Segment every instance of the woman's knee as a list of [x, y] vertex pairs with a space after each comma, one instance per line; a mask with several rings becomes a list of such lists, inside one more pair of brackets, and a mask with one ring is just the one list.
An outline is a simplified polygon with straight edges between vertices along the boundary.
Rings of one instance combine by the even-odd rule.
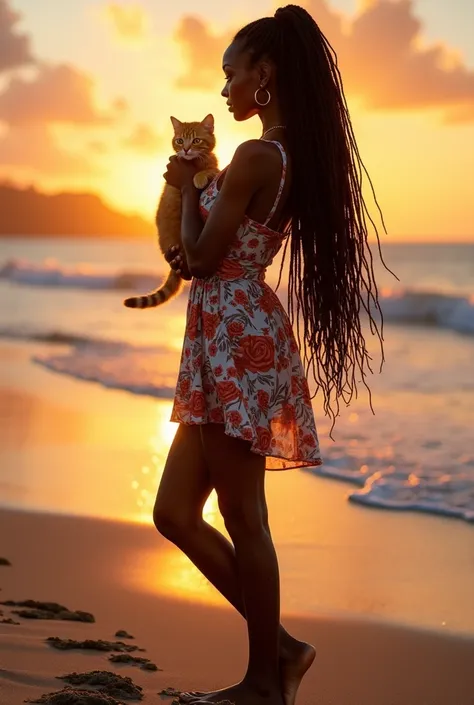
[[185, 512], [177, 506], [169, 506], [156, 501], [153, 512], [153, 521], [156, 528], [165, 538], [174, 543], [179, 543], [187, 536], [198, 528], [198, 524], [202, 517]]
[[219, 499], [219, 508], [223, 518], [227, 530], [232, 539], [242, 536], [254, 537], [268, 531], [268, 516], [264, 507], [258, 502], [252, 499], [247, 501], [232, 497], [232, 498], [221, 497]]

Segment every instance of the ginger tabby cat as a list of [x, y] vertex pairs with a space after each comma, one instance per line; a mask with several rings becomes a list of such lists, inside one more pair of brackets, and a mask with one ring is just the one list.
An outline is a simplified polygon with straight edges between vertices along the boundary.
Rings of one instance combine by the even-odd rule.
[[[175, 132], [172, 143], [173, 148], [179, 157], [189, 160], [197, 160], [202, 169], [196, 173], [193, 180], [194, 186], [198, 189], [203, 189], [219, 173], [216, 154], [213, 152], [216, 142], [214, 134], [214, 117], [209, 114], [200, 122], [182, 122], [171, 116], [171, 121]], [[163, 254], [173, 245], [181, 245], [181, 194], [180, 190], [172, 186], [165, 184], [159, 203], [155, 220], [158, 231], [158, 240], [160, 248]], [[182, 277], [171, 269], [169, 274], [164, 284], [148, 294], [136, 296], [125, 299], [124, 305], [131, 308], [146, 308], [155, 307], [166, 302], [181, 290], [183, 283]]]

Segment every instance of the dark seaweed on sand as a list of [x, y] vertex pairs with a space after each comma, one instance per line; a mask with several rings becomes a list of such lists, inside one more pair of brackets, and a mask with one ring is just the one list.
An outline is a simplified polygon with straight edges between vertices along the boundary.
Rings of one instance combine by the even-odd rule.
[[103, 693], [85, 690], [67, 688], [60, 691], [44, 694], [37, 699], [33, 700], [25, 700], [25, 702], [32, 703], [37, 703], [43, 705], [124, 705], [122, 701]]
[[80, 610], [74, 611], [61, 604], [53, 602], [46, 602], [27, 599], [29, 600], [17, 601], [9, 600], [0, 603], [12, 607], [20, 607], [28, 609], [15, 610], [11, 611], [23, 618], [32, 619], [76, 621], [91, 623], [95, 622], [94, 616], [90, 613]]
[[115, 633], [115, 637], [120, 638], [134, 639], [135, 638], [134, 636], [130, 634], [125, 630], [120, 629]]
[[82, 641], [78, 641], [73, 639], [63, 639], [55, 636], [46, 638], [47, 643], [54, 648], [61, 650], [81, 649], [101, 651], [106, 652], [114, 651], [123, 652], [146, 651], [134, 645], [128, 644], [118, 641], [113, 642], [99, 639], [100, 640], [87, 639]]
[[153, 663], [149, 659], [142, 657], [138, 657], [132, 656], [127, 653], [120, 653], [109, 656], [109, 661], [113, 663], [122, 663], [130, 665], [135, 665], [139, 666], [142, 670], [155, 671], [161, 670]]
[[171, 687], [169, 687], [165, 689], [158, 692], [158, 696], [159, 694], [162, 698], [177, 697], [179, 698], [180, 694], [181, 696], [181, 691], [179, 691]]
[[11, 618], [2, 618], [1, 620], [0, 618], [0, 623], [5, 624], [16, 625], [20, 625], [20, 622], [17, 622], [15, 621]]
[[95, 670], [95, 671], [80, 673], [74, 672], [57, 678], [66, 681], [69, 685], [78, 686], [88, 685], [96, 688], [110, 696], [130, 700], [140, 700], [143, 698], [142, 691], [142, 687], [134, 683], [131, 678], [119, 675], [112, 672]]

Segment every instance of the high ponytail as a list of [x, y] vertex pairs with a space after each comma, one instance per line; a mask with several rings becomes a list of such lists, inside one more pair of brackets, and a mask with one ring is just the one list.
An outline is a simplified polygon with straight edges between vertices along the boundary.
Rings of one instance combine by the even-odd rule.
[[[275, 64], [278, 99], [284, 121], [292, 167], [292, 182], [289, 200], [292, 217], [289, 243], [290, 255], [288, 294], [290, 320], [296, 324], [298, 342], [308, 373], [312, 373], [324, 396], [324, 411], [335, 421], [339, 411], [341, 398], [347, 405], [357, 393], [357, 375], [370, 392], [365, 377], [371, 369], [360, 317], [363, 310], [368, 314], [372, 333], [378, 336], [383, 359], [383, 319], [379, 304], [371, 254], [367, 239], [366, 207], [362, 194], [362, 172], [366, 172], [356, 144], [335, 52], [309, 13], [301, 7], [290, 5], [277, 9], [274, 17], [256, 20], [239, 31], [235, 38], [250, 55], [253, 63], [267, 57]], [[370, 216], [375, 230], [380, 251], [379, 234]]]

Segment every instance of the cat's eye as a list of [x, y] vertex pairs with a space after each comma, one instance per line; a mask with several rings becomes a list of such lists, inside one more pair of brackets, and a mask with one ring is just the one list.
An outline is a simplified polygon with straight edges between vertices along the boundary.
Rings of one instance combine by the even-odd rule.
[[193, 144], [198, 144], [202, 142], [203, 141], [199, 138], [194, 138], [193, 140]]
[[175, 140], [176, 144], [181, 145], [185, 142], [184, 141], [182, 138], [176, 138]]

